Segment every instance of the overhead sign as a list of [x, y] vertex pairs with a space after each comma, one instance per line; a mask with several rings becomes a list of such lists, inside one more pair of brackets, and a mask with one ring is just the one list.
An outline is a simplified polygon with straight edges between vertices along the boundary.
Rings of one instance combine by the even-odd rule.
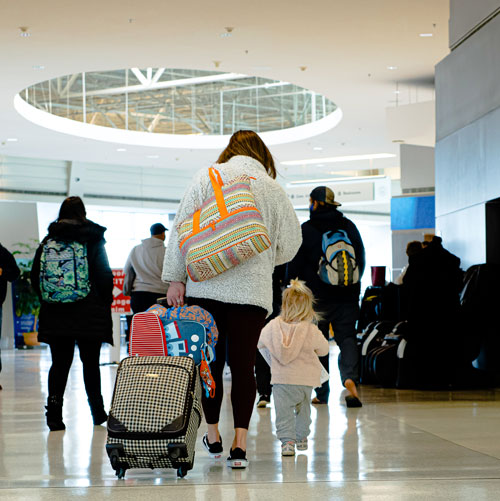
[[125, 275], [124, 271], [121, 269], [112, 269], [113, 275], [113, 302], [111, 306], [112, 313], [131, 313], [130, 301], [130, 297], [123, 295], [123, 287]]
[[[335, 193], [335, 200], [344, 205], [351, 203], [371, 201], [375, 201], [375, 181], [358, 182], [331, 184], [332, 183], [325, 184]], [[293, 186], [286, 189], [288, 196], [294, 207], [309, 207], [309, 196], [314, 186], [312, 185], [304, 185], [302, 186]], [[390, 189], [387, 196], [390, 198]]]

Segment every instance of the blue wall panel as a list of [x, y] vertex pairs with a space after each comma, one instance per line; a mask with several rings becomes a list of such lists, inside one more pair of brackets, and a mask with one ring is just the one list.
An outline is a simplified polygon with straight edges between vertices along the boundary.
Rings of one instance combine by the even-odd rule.
[[435, 228], [435, 196], [418, 196], [416, 197], [400, 197], [391, 199], [391, 230], [405, 230]]

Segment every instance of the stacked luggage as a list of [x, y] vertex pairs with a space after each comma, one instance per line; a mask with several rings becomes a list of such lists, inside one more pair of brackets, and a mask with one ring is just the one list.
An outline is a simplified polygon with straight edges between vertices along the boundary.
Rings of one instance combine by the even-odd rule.
[[126, 470], [132, 468], [175, 468], [179, 477], [184, 477], [193, 466], [197, 433], [202, 417], [201, 394], [203, 385], [208, 396], [213, 393], [214, 385], [208, 364], [214, 357], [214, 349], [218, 334], [214, 321], [210, 314], [198, 307], [166, 308], [156, 304], [146, 312], [134, 315], [130, 343], [130, 356], [121, 362], [118, 369], [108, 421], [108, 437], [106, 448], [112, 467], [120, 479], [124, 477]]
[[358, 323], [358, 332], [357, 337], [360, 356], [360, 383], [365, 384], [371, 384], [386, 387], [406, 388], [412, 385], [413, 362], [408, 356], [411, 350], [407, 350], [409, 326], [405, 318], [404, 296], [402, 287], [393, 283], [382, 286], [371, 286], [366, 288], [361, 304], [360, 319]]
[[360, 314], [360, 318], [358, 322], [358, 331], [363, 331], [372, 321], [396, 321], [401, 319], [401, 295], [402, 287], [393, 283], [382, 286], [370, 286], [366, 288], [361, 303]]
[[362, 384], [373, 384], [385, 387], [398, 387], [398, 381], [400, 377], [400, 372], [404, 374], [407, 361], [404, 357], [404, 348], [406, 345], [406, 341], [403, 336], [405, 327], [407, 323], [403, 321], [397, 322], [392, 321], [371, 322], [363, 332], [357, 335], [360, 354], [360, 363], [361, 371], [360, 380]]
[[[466, 272], [460, 297], [460, 305], [447, 320], [441, 318], [439, 323], [431, 316], [426, 320], [426, 298], [422, 298], [421, 315], [409, 315], [409, 305], [404, 286], [389, 285], [367, 288], [363, 297], [357, 337], [360, 354], [360, 382], [384, 387], [429, 389], [486, 387], [499, 380], [500, 340], [495, 314], [498, 302], [498, 281], [500, 277], [500, 265], [484, 264], [472, 266]], [[453, 305], [451, 292], [448, 298], [443, 298], [444, 304]], [[411, 301], [418, 301], [419, 297], [414, 294]]]

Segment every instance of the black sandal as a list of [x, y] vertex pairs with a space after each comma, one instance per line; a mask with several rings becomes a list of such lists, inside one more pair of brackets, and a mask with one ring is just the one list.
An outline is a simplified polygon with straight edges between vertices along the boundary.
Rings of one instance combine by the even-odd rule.
[[362, 407], [362, 402], [357, 397], [350, 395], [345, 397], [346, 405], [349, 408], [357, 408]]

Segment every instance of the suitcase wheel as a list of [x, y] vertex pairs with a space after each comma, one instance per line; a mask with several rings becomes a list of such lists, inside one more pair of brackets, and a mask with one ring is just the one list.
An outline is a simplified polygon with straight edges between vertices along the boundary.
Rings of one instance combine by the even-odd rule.
[[188, 468], [184, 466], [182, 466], [177, 469], [177, 477], [181, 478], [185, 477], [188, 471]]
[[117, 452], [113, 451], [110, 455], [110, 460], [112, 468], [115, 470], [116, 476], [120, 479], [124, 478], [126, 470], [126, 468], [122, 466], [119, 461], [119, 456]]

